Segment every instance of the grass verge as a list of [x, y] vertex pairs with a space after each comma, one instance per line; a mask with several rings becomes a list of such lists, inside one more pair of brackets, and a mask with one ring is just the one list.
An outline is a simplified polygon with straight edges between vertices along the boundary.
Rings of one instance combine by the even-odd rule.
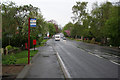
[[[26, 50], [24, 51], [22, 51], [18, 53], [14, 54], [2, 55], [2, 64], [7, 64], [5, 65], [14, 64], [27, 64], [28, 60], [28, 51]], [[34, 50], [36, 51], [32, 50], [30, 51], [30, 55], [31, 59], [30, 57], [31, 60], [33, 56], [38, 52], [38, 50]]]

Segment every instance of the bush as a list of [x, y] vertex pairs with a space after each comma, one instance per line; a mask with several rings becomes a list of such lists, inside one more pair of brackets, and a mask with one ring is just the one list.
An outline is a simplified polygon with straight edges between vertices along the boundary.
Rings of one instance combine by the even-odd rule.
[[95, 43], [95, 38], [91, 38], [93, 39], [89, 42], [93, 44]]
[[5, 47], [9, 50], [8, 51], [12, 49], [12, 47], [13, 46], [9, 45]]
[[19, 50], [19, 48], [17, 47], [13, 47], [14, 50]]
[[6, 62], [8, 64], [15, 64], [16, 62], [17, 61], [15, 56], [10, 56]]
[[43, 39], [42, 37], [38, 39], [39, 45], [40, 45]]

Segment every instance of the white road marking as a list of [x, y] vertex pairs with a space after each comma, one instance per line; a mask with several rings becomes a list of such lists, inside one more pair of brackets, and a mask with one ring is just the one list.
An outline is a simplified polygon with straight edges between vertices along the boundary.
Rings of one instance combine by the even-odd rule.
[[[103, 58], [101, 56], [94, 54], [93, 54], [90, 52], [88, 52], [89, 54], [94, 55], [100, 58]], [[120, 64], [117, 63], [111, 60], [108, 60], [111, 62], [117, 65], [120, 65]]]
[[58, 53], [59, 52], [56, 53], [60, 64], [62, 68], [63, 72], [65, 76], [65, 78], [71, 78], [71, 77], [64, 63]]
[[111, 62], [117, 65], [120, 65], [120, 64], [117, 63], [111, 60], [108, 60]]
[[89, 52], [88, 51], [89, 54], [94, 55], [93, 53]]
[[103, 58], [100, 56], [95, 54], [95, 56], [100, 57], [98, 58]]
[[79, 50], [81, 50], [85, 52], [85, 50], [81, 49]]

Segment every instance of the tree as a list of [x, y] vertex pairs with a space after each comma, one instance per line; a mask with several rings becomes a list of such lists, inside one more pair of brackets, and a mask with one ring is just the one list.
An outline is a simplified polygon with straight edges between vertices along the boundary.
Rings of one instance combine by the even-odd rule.
[[5, 47], [10, 44], [12, 46], [20, 47], [25, 44], [24, 43], [28, 42], [28, 21], [29, 17], [32, 18], [36, 18], [37, 22], [36, 23], [37, 26], [35, 28], [31, 28], [30, 34], [31, 44], [33, 39], [39, 40], [38, 39], [38, 34], [42, 34], [42, 37], [46, 36], [46, 34], [49, 30], [51, 36], [52, 35], [55, 34], [55, 28], [53, 24], [50, 24], [46, 21], [44, 19], [41, 13], [39, 8], [37, 7], [32, 6], [31, 4], [29, 5], [17, 6], [15, 3], [11, 2], [3, 2], [2, 7], [2, 15], [3, 21], [2, 19], [3, 33], [2, 31], [3, 40], [2, 38], [3, 47]]
[[110, 13], [111, 12], [109, 17], [105, 24], [105, 33], [106, 31], [105, 36], [106, 34], [109, 39], [110, 37], [110, 41], [109, 44], [111, 44], [115, 46], [120, 46], [120, 22], [119, 24], [120, 20], [120, 9], [119, 11], [120, 7], [120, 6], [114, 6], [110, 9]]
[[86, 19], [87, 14], [86, 11], [86, 7], [88, 2], [76, 2], [76, 5], [73, 6], [72, 9], [74, 17], [72, 17], [74, 21], [75, 21], [81, 24], [84, 19]]
[[97, 3], [94, 3], [94, 7], [92, 11], [91, 10], [92, 16], [92, 22], [91, 27], [91, 31], [95, 38], [99, 41], [101, 41], [101, 43], [105, 44], [106, 43], [106, 39], [107, 39], [106, 35], [104, 35], [104, 29], [105, 31], [104, 27], [105, 29], [105, 23], [108, 18], [110, 13], [110, 9], [112, 6], [113, 5], [109, 2], [105, 2], [107, 3], [104, 3], [99, 6], [98, 5]]
[[56, 32], [56, 28], [55, 30], [54, 24], [50, 23], [46, 24], [48, 25], [48, 29], [49, 29], [50, 36], [54, 35]]
[[71, 36], [71, 30], [73, 27], [73, 25], [70, 21], [69, 23], [65, 25], [62, 31], [63, 32], [65, 36]]
[[2, 30], [2, 36], [3, 40], [2, 38], [3, 45], [2, 43], [3, 47], [4, 47], [8, 45], [9, 43], [10, 45], [10, 40], [13, 35], [14, 35], [16, 30], [17, 24], [16, 19], [18, 18], [15, 17], [17, 12], [17, 5], [16, 7], [15, 3], [11, 2], [8, 4], [4, 4], [3, 2], [2, 7], [2, 27], [3, 25]]
[[[76, 31], [76, 39], [77, 37], [78, 36], [85, 36], [86, 31], [85, 28], [89, 26], [87, 25], [83, 25], [83, 24], [87, 18], [87, 14], [88, 15], [86, 7], [88, 2], [76, 2], [76, 5], [73, 6], [72, 9], [74, 17], [72, 17], [72, 18], [75, 23], [75, 25], [76, 27], [73, 28], [77, 28]], [[77, 22], [75, 22], [75, 21], [76, 21]], [[74, 30], [73, 29], [73, 31], [74, 31]]]

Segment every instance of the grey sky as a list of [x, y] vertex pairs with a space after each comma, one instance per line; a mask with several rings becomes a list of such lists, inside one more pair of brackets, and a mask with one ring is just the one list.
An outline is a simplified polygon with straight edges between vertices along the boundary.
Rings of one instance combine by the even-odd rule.
[[72, 6], [76, 4], [76, 1], [81, 1], [81, 2], [83, 1], [88, 2], [88, 10], [91, 10], [92, 6], [92, 5], [94, 2], [98, 2], [98, 4], [108, 1], [112, 2], [116, 2], [120, 0], [2, 0], [2, 2], [7, 1], [12, 1], [16, 3], [18, 5], [22, 5], [31, 4], [36, 7], [39, 7], [41, 11], [43, 16], [44, 16], [45, 20], [47, 20], [47, 21], [52, 19], [56, 20], [58, 24], [62, 26], [62, 27], [69, 22], [72, 21], [71, 18], [73, 16], [72, 13]]

